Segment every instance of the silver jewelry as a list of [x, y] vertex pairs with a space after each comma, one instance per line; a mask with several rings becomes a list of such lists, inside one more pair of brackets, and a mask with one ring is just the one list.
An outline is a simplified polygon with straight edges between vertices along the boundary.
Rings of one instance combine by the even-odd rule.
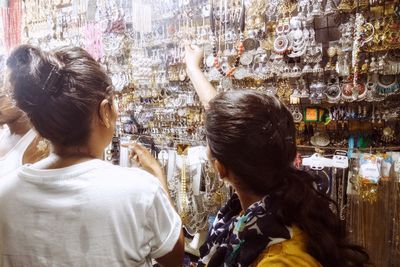
[[325, 94], [327, 98], [328, 103], [337, 103], [340, 101], [341, 97], [341, 92], [339, 84], [331, 84], [333, 85], [329, 85], [325, 93]]
[[334, 0], [327, 0], [325, 7], [324, 15], [327, 16], [331, 15], [335, 13], [336, 13], [337, 9], [333, 1]]
[[248, 52], [246, 52], [242, 54], [240, 58], [240, 62], [241, 64], [246, 66], [250, 65], [253, 61], [253, 56]]
[[247, 74], [246, 72], [247, 72], [245, 68], [241, 67], [238, 67], [234, 73], [234, 77], [239, 80], [243, 79], [245, 78]]
[[303, 118], [303, 116], [302, 111], [301, 113], [299, 107], [295, 107], [292, 113], [293, 119], [295, 123], [299, 123], [302, 122]]
[[205, 62], [206, 62], [206, 66], [210, 68], [212, 68], [214, 65], [214, 57], [211, 53], [210, 55], [208, 55]]
[[322, 0], [315, 0], [312, 5], [313, 9], [311, 13], [312, 16], [322, 16], [324, 14], [322, 10]]
[[233, 88], [233, 83], [231, 78], [229, 77], [224, 77], [220, 80], [220, 84], [224, 92], [225, 91], [226, 91]]

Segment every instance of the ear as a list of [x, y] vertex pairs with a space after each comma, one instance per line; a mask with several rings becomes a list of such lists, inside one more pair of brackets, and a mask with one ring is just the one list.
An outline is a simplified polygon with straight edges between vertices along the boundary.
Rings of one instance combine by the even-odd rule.
[[103, 99], [99, 106], [99, 115], [100, 121], [106, 128], [110, 128], [111, 126], [112, 107], [107, 99]]
[[215, 168], [219, 174], [221, 179], [223, 179], [228, 176], [228, 169], [221, 163], [217, 160], [215, 159], [213, 162]]

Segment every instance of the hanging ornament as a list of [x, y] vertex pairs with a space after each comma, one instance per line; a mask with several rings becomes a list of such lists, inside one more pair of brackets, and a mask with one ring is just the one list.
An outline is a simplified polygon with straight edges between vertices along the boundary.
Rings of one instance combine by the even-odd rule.
[[337, 48], [333, 46], [332, 48], [332, 46], [328, 48], [327, 53], [329, 58], [328, 62], [325, 67], [325, 70], [328, 71], [334, 71], [335, 69], [335, 65], [333, 63], [333, 58], [337, 53]]
[[291, 52], [291, 44], [288, 35], [290, 32], [290, 25], [288, 20], [286, 19], [287, 20], [280, 21], [277, 26], [275, 30], [276, 30], [276, 34], [277, 36], [274, 42], [274, 52], [279, 55], [283, 55], [287, 54]]
[[327, 0], [325, 7], [325, 11], [324, 12], [325, 16], [331, 15], [335, 13], [336, 13], [337, 10], [333, 1], [334, 0]]
[[245, 50], [243, 42], [244, 41], [245, 19], [245, 5], [244, 0], [242, 0], [240, 16], [240, 23], [239, 44], [237, 50], [237, 55], [233, 67], [229, 66], [225, 70], [220, 62], [219, 57], [217, 51], [217, 43], [215, 31], [215, 23], [213, 1], [211, 1], [210, 20], [210, 25], [212, 34], [213, 52], [214, 62], [214, 66], [222, 76], [227, 76], [229, 77], [233, 75], [238, 67], [239, 67], [240, 61], [241, 56]]
[[400, 21], [400, 2], [398, 2], [395, 7], [394, 13]]

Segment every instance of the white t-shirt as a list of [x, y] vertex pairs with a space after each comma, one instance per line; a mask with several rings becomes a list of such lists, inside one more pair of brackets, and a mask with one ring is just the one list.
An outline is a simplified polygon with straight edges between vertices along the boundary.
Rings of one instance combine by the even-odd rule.
[[22, 136], [12, 135], [7, 128], [0, 137], [0, 146], [6, 149], [7, 153], [1, 156], [0, 157], [0, 178], [16, 170], [23, 165], [23, 161], [24, 153], [35, 138], [37, 136], [35, 131], [32, 129]]
[[100, 160], [92, 160], [62, 169], [42, 170], [43, 166], [47, 166], [54, 158], [49, 157], [33, 165], [25, 165], [18, 171], [0, 179], [0, 261], [2, 267], [15, 266], [91, 266], [151, 266], [151, 259], [163, 256], [172, 251], [178, 239], [181, 229], [181, 219], [170, 204], [166, 194], [158, 180], [146, 172], [136, 168], [122, 168]]

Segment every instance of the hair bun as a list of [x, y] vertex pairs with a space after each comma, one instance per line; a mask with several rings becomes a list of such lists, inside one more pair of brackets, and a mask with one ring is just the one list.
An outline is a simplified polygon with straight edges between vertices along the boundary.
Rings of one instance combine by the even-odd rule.
[[32, 47], [28, 45], [21, 45], [12, 52], [6, 63], [9, 68], [13, 70], [17, 70], [25, 66], [30, 65], [30, 64], [32, 60], [31, 49]]
[[44, 71], [50, 63], [40, 49], [30, 45], [22, 45], [13, 50], [6, 63], [10, 71], [9, 78], [10, 83], [13, 96], [17, 103], [17, 106], [28, 114], [32, 112], [32, 107], [41, 107], [46, 100], [46, 96], [44, 90], [42, 90], [43, 83], [48, 75], [50, 71]]

